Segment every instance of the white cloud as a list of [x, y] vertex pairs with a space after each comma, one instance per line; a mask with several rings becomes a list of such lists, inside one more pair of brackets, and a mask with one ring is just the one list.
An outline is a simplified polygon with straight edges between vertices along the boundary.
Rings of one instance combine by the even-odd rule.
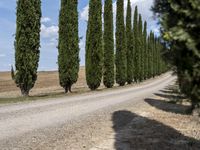
[[0, 54], [0, 57], [6, 57], [6, 54]]
[[85, 40], [80, 40], [79, 45], [80, 49], [85, 49]]
[[87, 21], [88, 20], [89, 6], [88, 4], [87, 6], [83, 8], [83, 10], [80, 14], [81, 19]]
[[41, 26], [41, 36], [44, 38], [51, 38], [59, 36], [58, 35], [58, 30], [59, 30], [58, 26], [53, 25], [48, 27], [49, 26], [45, 26], [43, 23]]
[[41, 22], [44, 23], [50, 22], [52, 20], [48, 17], [42, 17]]
[[[151, 30], [155, 32], [155, 34], [159, 35], [159, 25], [158, 27], [157, 22], [153, 17], [153, 12], [151, 10], [152, 5], [154, 0], [129, 0], [131, 1], [132, 11], [132, 18], [134, 13], [135, 8], [136, 4], [138, 6], [138, 10], [139, 12], [142, 16], [143, 21], [147, 21], [148, 27], [148, 33]], [[85, 57], [85, 36], [84, 38], [79, 44], [80, 48], [81, 64], [84, 64]], [[88, 21], [89, 4], [85, 6], [80, 13], [80, 19], [83, 21]], [[116, 0], [113, 3], [113, 7], [114, 25], [116, 21]], [[126, 17], [127, 5], [128, 0], [124, 0], [124, 13]], [[115, 38], [115, 33], [114, 36]], [[102, 9], [103, 11], [103, 8]]]
[[[153, 1], [155, 0], [129, 0], [131, 1], [132, 11], [132, 15], [133, 15], [136, 4], [138, 6], [138, 10], [139, 12], [142, 16], [143, 21], [147, 21], [148, 27], [148, 31], [150, 30], [154, 30], [157, 34], [159, 29], [159, 28], [156, 24], [157, 21], [153, 18], [153, 11], [152, 13], [151, 8], [153, 4]], [[84, 7], [81, 12], [80, 15], [81, 20], [83, 20], [87, 21], [88, 19], [89, 5], [88, 5]], [[113, 7], [114, 23], [116, 19], [116, 5], [117, 1], [113, 2]], [[124, 0], [124, 13], [126, 17], [126, 13], [128, 0]]]
[[[81, 19], [87, 21], [88, 19], [89, 8], [89, 4], [86, 6], [85, 6], [80, 14]], [[152, 0], [130, 0], [132, 7], [133, 9], [136, 3], [139, 3], [137, 4], [144, 3], [145, 1], [145, 6], [146, 4], [148, 8], [149, 7], [149, 3], [152, 3]], [[117, 4], [116, 0], [113, 4], [113, 11], [115, 17], [116, 15], [116, 2]], [[128, 0], [124, 0], [124, 4], [125, 12], [126, 13], [127, 6]]]
[[58, 45], [58, 41], [57, 38], [51, 38], [49, 44], [49, 46], [54, 47], [56, 47]]
[[80, 59], [80, 64], [83, 65], [85, 64], [85, 44], [86, 42], [84, 37], [83, 39], [81, 39], [79, 43], [80, 53], [79, 55]]

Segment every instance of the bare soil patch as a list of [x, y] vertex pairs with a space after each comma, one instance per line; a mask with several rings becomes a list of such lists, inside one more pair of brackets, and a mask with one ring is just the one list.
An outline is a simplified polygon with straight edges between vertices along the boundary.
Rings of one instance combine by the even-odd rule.
[[154, 93], [154, 97], [146, 98], [143, 102], [142, 106], [136, 110], [131, 108], [117, 111], [112, 114], [112, 118], [114, 134], [104, 141], [91, 150], [105, 149], [106, 150], [161, 150], [200, 150], [200, 122], [193, 117], [190, 113], [191, 108], [190, 104], [184, 96], [179, 94], [175, 89], [178, 87], [171, 85], [157, 93]]
[[[62, 87], [60, 87], [59, 83], [59, 79], [58, 72], [56, 71], [46, 71], [44, 72], [38, 72], [38, 79], [36, 82], [35, 86], [31, 91], [30, 95], [33, 96], [44, 96], [50, 93], [56, 94], [63, 93], [63, 91]], [[4, 98], [17, 97], [21, 96], [21, 94], [19, 88], [17, 88], [14, 82], [11, 78], [10, 72], [0, 72], [0, 98]], [[82, 88], [82, 90], [86, 90], [83, 88], [86, 87], [85, 74], [85, 68], [81, 66], [79, 74], [79, 78], [77, 82], [73, 87], [73, 88], [76, 93], [77, 89], [78, 88]]]

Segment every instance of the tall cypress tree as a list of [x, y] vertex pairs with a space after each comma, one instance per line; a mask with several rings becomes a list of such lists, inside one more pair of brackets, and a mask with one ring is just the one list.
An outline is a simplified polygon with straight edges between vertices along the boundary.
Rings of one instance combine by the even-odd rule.
[[96, 89], [100, 86], [102, 77], [103, 57], [102, 35], [102, 7], [101, 0], [90, 0], [89, 5], [89, 16], [86, 41], [86, 76], [87, 84], [91, 90], [95, 90]]
[[138, 46], [138, 9], [136, 5], [134, 13], [133, 32], [133, 59], [134, 63], [133, 61], [134, 66], [133, 64], [134, 68], [134, 81], [137, 82], [138, 82], [139, 78], [138, 67], [139, 60], [139, 56], [138, 53], [139, 55]]
[[134, 69], [133, 62], [134, 64], [133, 59], [133, 41], [132, 26], [131, 19], [132, 21], [132, 15], [131, 15], [132, 13], [130, 0], [128, 0], [127, 10], [126, 23], [126, 35], [127, 41], [126, 39], [127, 43], [127, 80], [128, 84], [131, 84], [133, 81], [134, 70], [132, 69]]
[[162, 46], [160, 39], [158, 39], [157, 47], [158, 51], [157, 49], [158, 53], [158, 63], [157, 61], [158, 65], [157, 63], [158, 67], [158, 75], [160, 75], [162, 73], [161, 68], [162, 58], [161, 54]]
[[69, 91], [71, 92], [71, 86], [75, 83], [77, 82], [79, 69], [79, 47], [78, 26], [78, 13], [77, 9], [78, 1], [76, 0], [61, 0], [61, 6], [59, 20], [59, 40], [58, 49], [59, 53], [58, 57], [59, 73], [60, 85], [64, 88], [66, 93]]
[[35, 83], [37, 79], [37, 73], [39, 58], [40, 53], [39, 49], [40, 45], [40, 30], [41, 22], [40, 24], [41, 14], [41, 1], [39, 0], [18, 0], [17, 3], [17, 14], [16, 12], [17, 17], [16, 24], [15, 49], [15, 61], [16, 73], [14, 79], [16, 84], [20, 89], [23, 96], [28, 96], [30, 91], [34, 86]]
[[156, 70], [155, 68], [156, 75], [159, 75], [159, 68], [158, 70], [159, 66], [158, 68], [159, 60], [159, 55], [158, 48], [159, 50], [159, 46], [158, 42], [159, 44], [159, 40], [160, 39], [156, 38], [155, 47], [155, 57], [156, 61], [155, 59]]
[[150, 77], [151, 79], [151, 32], [149, 36], [148, 35], [147, 43], [147, 47], [148, 61], [148, 66], [147, 64], [148, 68], [148, 72], [147, 70], [148, 74], [147, 76], [149, 80]]
[[157, 76], [156, 75], [156, 40], [154, 32], [153, 31], [153, 36], [152, 41], [153, 41], [152, 45], [153, 49], [152, 47], [153, 53], [152, 51], [153, 55], [153, 77]]
[[143, 79], [143, 38], [142, 34], [143, 36], [143, 31], [142, 31], [143, 29], [142, 18], [141, 14], [139, 14], [139, 18], [138, 29], [138, 58], [139, 56], [138, 60], [138, 64], [137, 68], [138, 66], [139, 81], [141, 82]]
[[144, 73], [143, 71], [144, 75], [144, 79], [147, 79], [148, 75], [148, 60], [147, 45], [147, 23], [145, 20], [144, 24], [143, 35], [143, 50], [144, 54], [143, 52], [144, 56], [143, 54], [144, 64]]
[[114, 44], [113, 23], [113, 11], [112, 0], [107, 0], [105, 1], [104, 10], [104, 81], [104, 85], [108, 88], [109, 88], [113, 87], [114, 83]]
[[150, 73], [151, 77], [154, 77], [154, 34], [151, 30], [150, 35], [150, 43], [149, 41], [150, 47]]
[[122, 0], [117, 0], [117, 8], [116, 25], [116, 81], [120, 86], [124, 86], [127, 80], [127, 63], [126, 46], [126, 35], [124, 21], [124, 1]]

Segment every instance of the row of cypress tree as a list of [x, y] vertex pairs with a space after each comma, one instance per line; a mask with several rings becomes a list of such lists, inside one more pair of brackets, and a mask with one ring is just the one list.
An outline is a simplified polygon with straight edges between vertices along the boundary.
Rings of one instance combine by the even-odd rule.
[[[11, 73], [12, 77], [16, 84], [20, 89], [23, 96], [28, 96], [30, 91], [34, 86], [37, 79], [37, 72], [40, 53], [39, 49], [40, 47], [40, 32], [41, 22], [40, 24], [42, 14], [41, 13], [41, 0], [18, 0], [17, 3], [16, 24], [17, 24], [15, 40], [15, 66], [16, 70], [15, 72], [12, 66]], [[78, 4], [78, 0], [61, 0], [61, 5], [59, 19], [59, 36], [58, 51], [59, 53], [58, 58], [59, 74], [60, 84], [65, 90], [65, 92], [71, 91], [71, 86], [76, 82], [78, 78], [79, 66], [79, 47], [78, 24], [78, 13], [77, 8]]]
[[178, 79], [178, 82], [181, 92], [185, 95], [191, 100], [192, 104], [192, 108], [200, 115], [200, 33], [199, 35], [200, 27], [200, 0], [194, 0], [190, 1], [186, 0], [177, 1], [155, 0], [153, 9], [155, 16], [159, 18], [160, 24], [161, 24], [162, 36], [169, 48], [165, 52], [165, 58], [170, 65], [172, 65], [173, 69], [177, 75]]
[[[96, 89], [100, 86], [103, 76], [103, 83], [108, 88], [112, 88], [115, 82], [121, 86], [123, 86], [127, 83], [131, 84], [134, 81], [139, 82], [151, 77], [158, 75], [164, 71], [166, 67], [161, 57], [161, 52], [162, 46], [159, 39], [156, 39], [152, 31], [147, 39], [147, 23], [145, 22], [143, 27], [141, 14], [138, 19], [138, 12], [136, 6], [134, 17], [133, 28], [132, 25], [132, 13], [130, 0], [128, 2], [128, 6], [126, 20], [126, 25], [124, 21], [124, 0], [117, 0], [116, 31], [116, 47], [114, 44], [113, 6], [112, 4], [112, 0], [105, 0], [104, 11], [104, 27], [103, 29], [102, 16], [102, 4], [101, 0], [90, 0], [89, 5], [89, 17], [86, 38], [86, 78], [88, 86], [92, 91]], [[18, 86], [21, 90], [22, 95], [27, 96], [37, 80], [37, 68], [38, 70], [40, 40], [41, 0], [17, 0], [17, 25], [15, 41], [15, 63], [16, 71], [12, 70], [12, 76]], [[66, 93], [71, 90], [72, 85], [77, 82], [79, 69], [79, 48], [78, 25], [78, 13], [77, 8], [78, 4], [78, 0], [61, 0], [61, 5], [59, 19], [59, 25], [58, 60], [60, 85], [64, 88]]]
[[90, 89], [93, 90], [97, 89], [101, 85], [102, 74], [103, 76], [103, 84], [108, 88], [112, 88], [115, 82], [121, 86], [123, 86], [127, 83], [130, 84], [134, 82], [140, 82], [155, 76], [159, 75], [167, 70], [167, 66], [163, 60], [161, 56], [161, 51], [165, 48], [161, 43], [160, 39], [156, 38], [152, 30], [148, 36], [147, 34], [147, 22], [145, 21], [143, 26], [142, 17], [140, 13], [138, 16], [138, 12], [137, 5], [135, 8], [133, 26], [132, 25], [132, 10], [130, 0], [128, 0], [126, 22], [124, 22], [125, 18], [124, 13], [124, 0], [117, 0], [116, 28], [115, 38], [116, 38], [115, 47], [114, 44], [114, 36], [113, 13], [113, 9], [112, 0], [105, 0], [104, 11], [104, 29], [102, 32], [102, 7], [101, 0], [96, 0], [94, 1], [90, 0], [89, 9], [89, 16], [87, 32], [86, 43], [86, 75], [87, 83]]
[[[133, 70], [129, 69], [127, 73], [129, 78], [128, 79], [128, 83], [131, 83], [132, 81], [139, 82], [157, 76], [155, 75], [159, 75], [164, 72], [168, 70], [167, 65], [163, 59], [162, 58], [162, 52], [165, 48], [166, 47], [162, 44], [160, 39], [156, 37], [152, 30], [148, 36], [147, 31], [147, 23], [146, 21], [143, 23], [141, 14], [138, 15], [138, 9], [136, 5], [134, 15], [133, 27], [130, 34], [132, 33], [133, 37], [132, 36], [133, 42], [128, 44], [132, 45], [132, 49], [128, 49], [128, 51], [133, 51], [132, 54], [132, 60], [127, 60], [128, 64], [133, 64]], [[130, 0], [128, 1], [128, 5], [129, 9], [126, 10], [131, 12], [130, 2]], [[127, 13], [127, 15], [132, 13]], [[131, 57], [129, 56], [128, 56], [126, 57]]]

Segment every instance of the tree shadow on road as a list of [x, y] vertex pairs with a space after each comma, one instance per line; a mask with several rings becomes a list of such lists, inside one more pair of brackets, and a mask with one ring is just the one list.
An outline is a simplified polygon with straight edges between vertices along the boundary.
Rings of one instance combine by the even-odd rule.
[[[187, 98], [179, 92], [179, 89], [177, 85], [170, 85], [168, 86], [162, 90], [161, 90], [157, 93], [155, 93], [153, 94], [158, 97], [154, 98], [147, 98], [146, 97], [145, 102], [154, 107], [161, 110], [168, 112], [176, 113], [181, 114], [190, 114], [192, 110], [191, 107], [190, 103], [188, 103], [187, 102], [188, 102]], [[187, 103], [187, 104], [188, 105], [183, 105], [183, 103], [186, 104]]]
[[155, 99], [149, 98], [144, 100], [146, 101], [144, 102], [146, 102], [150, 105], [161, 110], [168, 112], [170, 112], [178, 114], [189, 114], [191, 111], [191, 106], [188, 106], [180, 104], [175, 104], [167, 102], [167, 101]]
[[176, 85], [170, 85], [165, 88], [161, 90], [159, 91], [161, 92], [155, 93], [155, 95], [160, 97], [163, 98], [170, 100], [168, 101], [180, 102], [187, 98], [185, 95], [181, 94], [180, 89], [179, 91], [179, 86], [175, 84]]
[[115, 131], [115, 149], [118, 150], [161, 150], [159, 149], [166, 150], [200, 150], [200, 141], [196, 140], [196, 139], [185, 136], [178, 131], [160, 122], [143, 117], [129, 111], [124, 110], [122, 111], [118, 111], [114, 112], [112, 118], [113, 124], [113, 128]]
[[158, 93], [153, 93], [157, 96], [171, 100], [180, 100], [186, 98], [185, 96], [179, 95], [168, 94]]

